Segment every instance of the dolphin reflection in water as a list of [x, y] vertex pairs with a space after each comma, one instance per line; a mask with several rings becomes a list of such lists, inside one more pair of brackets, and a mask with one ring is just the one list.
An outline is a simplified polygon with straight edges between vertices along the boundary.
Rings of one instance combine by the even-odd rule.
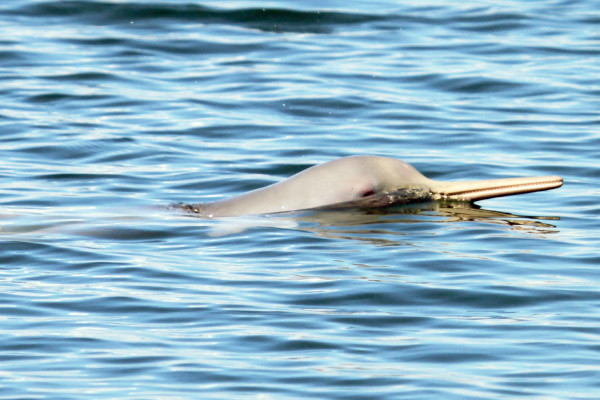
[[205, 218], [213, 218], [247, 216], [309, 210], [322, 211], [332, 211], [348, 209], [374, 210], [386, 207], [439, 201], [448, 202], [471, 202], [491, 198], [559, 188], [563, 182], [562, 178], [557, 176], [529, 177], [457, 182], [446, 182], [433, 180], [426, 177], [410, 165], [398, 159], [376, 156], [349, 156], [311, 167], [283, 181], [227, 199], [210, 203], [181, 205], [175, 207]]

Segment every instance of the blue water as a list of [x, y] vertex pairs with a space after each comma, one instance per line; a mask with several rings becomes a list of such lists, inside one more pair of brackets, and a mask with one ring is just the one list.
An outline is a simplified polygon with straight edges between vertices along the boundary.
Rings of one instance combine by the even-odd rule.
[[[600, 216], [598, 180], [600, 173], [600, 7], [596, 1], [364, 1], [105, 1], [21, 0], [0, 3], [0, 399], [546, 399], [597, 399], [600, 392]], [[561, 174], [566, 185], [553, 191], [481, 201], [481, 209], [402, 210], [381, 214], [338, 213], [297, 220], [266, 218], [245, 225], [190, 217], [167, 208], [173, 202], [194, 203], [219, 199], [281, 180], [309, 166], [351, 154], [373, 154], [403, 159], [431, 178], [446, 180], [482, 179]]]

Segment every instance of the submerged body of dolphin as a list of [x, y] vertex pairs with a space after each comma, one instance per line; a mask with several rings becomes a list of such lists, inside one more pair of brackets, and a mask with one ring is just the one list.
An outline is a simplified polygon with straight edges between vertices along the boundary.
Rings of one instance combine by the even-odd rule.
[[397, 159], [375, 156], [349, 156], [311, 167], [281, 182], [224, 200], [211, 203], [190, 205], [181, 207], [209, 218], [265, 214], [324, 208], [332, 209], [349, 207], [364, 208], [386, 207], [392, 205], [436, 200], [473, 201], [516, 194], [552, 189], [562, 186], [562, 178], [555, 176], [501, 179], [459, 182], [445, 182], [428, 179], [407, 163]]

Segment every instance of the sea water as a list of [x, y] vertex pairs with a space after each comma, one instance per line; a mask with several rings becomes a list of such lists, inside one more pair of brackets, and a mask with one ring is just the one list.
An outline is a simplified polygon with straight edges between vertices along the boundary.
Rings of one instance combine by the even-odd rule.
[[[25, 0], [0, 3], [0, 399], [524, 399], [597, 399], [600, 392], [600, 280], [598, 187], [600, 146], [600, 9], [596, 1], [363, 1], [101, 1]], [[276, 182], [314, 164], [357, 153], [402, 158], [432, 179], [467, 180], [561, 174], [566, 185], [553, 191], [481, 201], [478, 208], [448, 209], [443, 207], [371, 213], [343, 212], [293, 218], [265, 217], [228, 221], [200, 219], [169, 209], [169, 204], [213, 201]]]

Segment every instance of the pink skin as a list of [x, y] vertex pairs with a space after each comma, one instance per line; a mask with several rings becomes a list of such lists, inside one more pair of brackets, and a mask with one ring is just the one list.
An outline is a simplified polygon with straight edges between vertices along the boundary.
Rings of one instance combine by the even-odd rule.
[[197, 206], [201, 213], [208, 218], [264, 214], [308, 209], [363, 199], [373, 195], [392, 192], [403, 189], [417, 189], [429, 192], [432, 200], [443, 199], [470, 201], [555, 188], [562, 185], [562, 179], [556, 176], [533, 178], [517, 178], [462, 182], [443, 182], [431, 180], [419, 173], [415, 168], [400, 160], [375, 156], [349, 156], [311, 167], [281, 182], [224, 200]]

